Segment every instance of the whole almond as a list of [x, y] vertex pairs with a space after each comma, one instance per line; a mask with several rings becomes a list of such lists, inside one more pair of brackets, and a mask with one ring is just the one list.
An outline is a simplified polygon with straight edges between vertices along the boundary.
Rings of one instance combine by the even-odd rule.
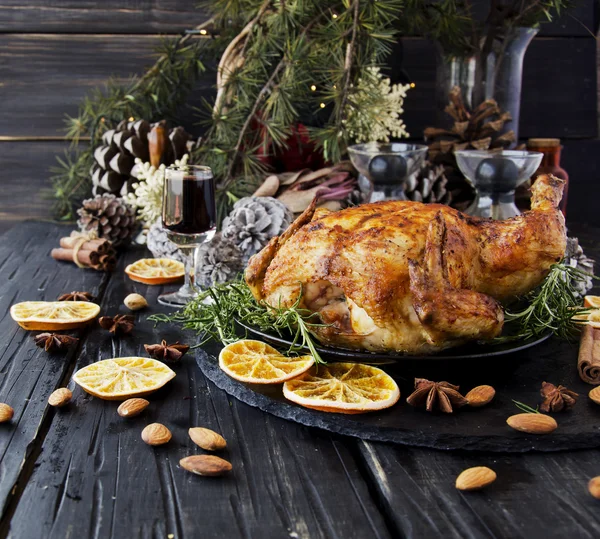
[[600, 476], [598, 476], [593, 478], [589, 481], [588, 488], [589, 491], [592, 496], [597, 499], [600, 499]]
[[507, 424], [512, 428], [519, 431], [532, 434], [547, 434], [553, 432], [558, 426], [557, 422], [550, 416], [538, 413], [522, 413], [509, 417], [507, 420]]
[[200, 427], [197, 427], [188, 429], [189, 436], [195, 444], [204, 449], [210, 451], [217, 451], [226, 448], [227, 444], [225, 439], [219, 434], [209, 429]]
[[597, 386], [590, 391], [588, 395], [593, 402], [600, 405], [600, 386]]
[[149, 406], [150, 402], [145, 399], [141, 398], [132, 398], [122, 402], [120, 406], [118, 407], [117, 412], [121, 417], [133, 417], [138, 415]]
[[495, 395], [495, 390], [492, 386], [486, 385], [482, 385], [474, 388], [467, 393], [466, 397], [469, 406], [474, 407], [480, 407], [485, 405], [492, 401]]
[[55, 407], [62, 407], [67, 405], [70, 401], [72, 397], [72, 392], [67, 388], [58, 388], [49, 396], [48, 401], [49, 405]]
[[228, 461], [213, 455], [193, 455], [181, 459], [179, 463], [182, 468], [195, 474], [205, 476], [219, 476], [232, 470], [232, 466]]
[[460, 473], [456, 480], [456, 484], [455, 485], [458, 490], [469, 491], [481, 489], [495, 481], [497, 477], [496, 473], [488, 467], [480, 466], [478, 467], [474, 467], [467, 469]]
[[127, 308], [134, 311], [146, 308], [148, 304], [147, 300], [141, 295], [136, 293], [131, 293], [124, 299], [124, 303]]
[[156, 446], [165, 444], [170, 441], [172, 435], [167, 427], [159, 423], [153, 423], [146, 426], [143, 430], [141, 436], [144, 442], [149, 445]]
[[2, 423], [7, 422], [11, 420], [14, 414], [14, 411], [12, 407], [7, 404], [3, 403], [0, 403], [0, 423]]

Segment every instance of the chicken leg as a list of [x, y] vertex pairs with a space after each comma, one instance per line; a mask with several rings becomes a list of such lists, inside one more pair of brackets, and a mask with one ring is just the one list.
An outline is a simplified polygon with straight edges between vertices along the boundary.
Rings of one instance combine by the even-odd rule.
[[424, 256], [421, 262], [409, 259], [410, 290], [413, 298], [412, 303], [425, 332], [428, 343], [437, 346], [448, 346], [449, 342], [460, 342], [471, 339], [487, 339], [495, 337], [501, 332], [504, 318], [502, 306], [490, 296], [469, 289], [453, 287], [449, 281], [448, 270], [444, 254], [446, 246], [446, 224], [442, 212], [438, 212], [429, 226], [426, 240]]

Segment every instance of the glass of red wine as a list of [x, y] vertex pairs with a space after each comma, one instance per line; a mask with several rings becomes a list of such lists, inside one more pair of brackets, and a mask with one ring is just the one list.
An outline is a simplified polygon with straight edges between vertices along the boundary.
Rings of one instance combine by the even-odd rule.
[[194, 264], [196, 248], [203, 243], [210, 241], [215, 234], [216, 225], [215, 183], [211, 168], [204, 166], [186, 165], [182, 167], [170, 167], [166, 169], [165, 174], [163, 194], [162, 223], [169, 239], [177, 245], [185, 258], [185, 283], [178, 291], [160, 295], [158, 300], [161, 304], [174, 307], [180, 307], [184, 305], [196, 296], [197, 290], [193, 282], [192, 271]]

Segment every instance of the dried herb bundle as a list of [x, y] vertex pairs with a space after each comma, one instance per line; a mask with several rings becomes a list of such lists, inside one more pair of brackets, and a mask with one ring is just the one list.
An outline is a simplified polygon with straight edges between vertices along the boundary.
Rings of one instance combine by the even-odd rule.
[[582, 300], [577, 288], [577, 283], [592, 277], [589, 273], [562, 263], [558, 263], [551, 266], [550, 272], [541, 285], [521, 299], [526, 305], [519, 310], [513, 310], [505, 307], [505, 327], [507, 336], [499, 337], [495, 341], [502, 341], [534, 338], [549, 331], [561, 338], [568, 339], [577, 334], [580, 328], [576, 322], [576, 316], [589, 311], [581, 306]]
[[158, 322], [174, 322], [182, 325], [184, 329], [196, 330], [201, 336], [200, 345], [213, 339], [226, 344], [237, 341], [241, 338], [236, 331], [236, 320], [258, 329], [276, 333], [281, 336], [291, 333], [292, 341], [289, 352], [301, 352], [303, 347], [307, 347], [317, 363], [324, 363], [315, 347], [315, 341], [310, 329], [314, 327], [322, 327], [318, 314], [299, 307], [302, 296], [300, 295], [295, 304], [288, 308], [274, 308], [265, 304], [256, 302], [245, 282], [237, 281], [231, 283], [216, 285], [203, 292], [195, 299], [188, 303], [184, 309], [172, 315], [158, 314], [152, 315], [148, 319]]

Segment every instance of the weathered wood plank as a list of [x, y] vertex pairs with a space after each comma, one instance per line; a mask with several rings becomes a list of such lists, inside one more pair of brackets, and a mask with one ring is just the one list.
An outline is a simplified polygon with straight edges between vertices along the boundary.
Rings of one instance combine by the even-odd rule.
[[[20, 301], [33, 300], [55, 300], [60, 294], [74, 290], [86, 290], [96, 295], [101, 294], [105, 274], [79, 269], [73, 264], [55, 262], [49, 255], [50, 248], [58, 243], [59, 236], [68, 234], [69, 228], [41, 223], [28, 223], [15, 228], [11, 233], [0, 238], [0, 314], [0, 334], [2, 338], [0, 346], [0, 401], [10, 404], [15, 410], [13, 421], [0, 425], [0, 513], [4, 511], [27, 458], [35, 448], [35, 443], [53, 414], [47, 404], [47, 398], [69, 371], [74, 362], [76, 350], [69, 351], [68, 355], [49, 355], [42, 349], [36, 347], [32, 338], [33, 332], [23, 331], [11, 318], [9, 312], [10, 306]], [[84, 336], [87, 330], [80, 330], [80, 335]]]
[[[125, 82], [132, 74], [143, 74], [156, 58], [155, 50], [161, 40], [160, 36], [106, 35], [0, 35], [0, 64], [3, 68], [0, 95], [3, 113], [0, 118], [0, 136], [63, 136], [65, 114], [74, 116], [83, 97], [92, 89], [100, 87], [111, 77]], [[202, 96], [207, 97], [212, 93], [213, 75], [207, 75], [199, 81], [190, 98], [188, 107], [181, 111], [181, 123], [191, 131], [198, 131], [197, 120], [191, 113], [191, 106], [200, 105]]]
[[[104, 33], [150, 33], [150, 31], [168, 33], [178, 32], [199, 23], [205, 15], [190, 2], [185, 0], [138, 0], [109, 0], [83, 3], [73, 0], [36, 0], [25, 3], [21, 0], [3, 0], [0, 6], [0, 32]], [[560, 17], [541, 27], [541, 36], [578, 36], [595, 34], [596, 23], [593, 0], [581, 0]], [[487, 13], [490, 0], [478, 0], [474, 5], [479, 17]]]
[[50, 168], [56, 164], [56, 155], [62, 155], [67, 147], [67, 143], [59, 142], [0, 142], [0, 153], [2, 166], [0, 168], [0, 184], [2, 188], [0, 192], [0, 234], [15, 224], [27, 219], [52, 219], [51, 209], [53, 202], [51, 198]]
[[[191, 356], [175, 367], [178, 376], [163, 390], [149, 397], [151, 404], [145, 414], [127, 421], [116, 415], [117, 403], [96, 400], [75, 389], [72, 407], [55, 416], [32, 476], [23, 493], [11, 523], [10, 537], [167, 537], [169, 533], [177, 537], [288, 537], [307, 538], [356, 536], [384, 538], [389, 536], [381, 515], [370, 499], [367, 486], [343, 440], [271, 417], [232, 399], [204, 380]], [[144, 322], [151, 309], [137, 316], [138, 323], [132, 336], [118, 340], [97, 329], [90, 335], [77, 361], [77, 369], [101, 358], [144, 353], [141, 344], [183, 337], [176, 329]], [[229, 443], [224, 456], [233, 463], [232, 475], [219, 479], [192, 476], [178, 466], [179, 458], [201, 452], [188, 438], [187, 429], [191, 426], [206, 426], [221, 432]], [[110, 281], [102, 307], [105, 314], [122, 311], [122, 299], [128, 292], [137, 291], [147, 296], [151, 306], [156, 305], [157, 287], [150, 288], [127, 281], [122, 272], [123, 264], [140, 256], [140, 250], [129, 253]], [[139, 437], [143, 426], [154, 421], [164, 422], [171, 430], [174, 438], [168, 445], [154, 449], [145, 445]]]
[[205, 11], [195, 8], [195, 3], [184, 0], [116, 0], [89, 1], [63, 0], [43, 1], [3, 0], [0, 4], [0, 32], [69, 33], [137, 33], [144, 34], [155, 33], [178, 33], [199, 24], [206, 19]]
[[[122, 79], [133, 73], [140, 73], [152, 60], [152, 51], [158, 38], [146, 36], [100, 36], [2, 35], [0, 39], [0, 60], [5, 66], [0, 95], [4, 113], [0, 119], [0, 135], [60, 135], [65, 114], [75, 115], [82, 97], [91, 89], [100, 85], [112, 74]], [[595, 137], [597, 133], [596, 104], [596, 41], [591, 38], [535, 38], [525, 57], [522, 103], [521, 136], [551, 136], [576, 138]], [[419, 137], [425, 127], [435, 123], [435, 57], [433, 45], [424, 39], [407, 37], [403, 42], [404, 53], [403, 68], [416, 84], [416, 88], [410, 91], [406, 101], [404, 118], [412, 136]], [[205, 74], [192, 97], [192, 104], [198, 104], [201, 96], [211, 95], [214, 75]], [[194, 130], [194, 115], [187, 113], [182, 120], [189, 129]]]
[[[377, 486], [376, 493], [390, 519], [394, 535], [409, 538], [431, 537], [464, 538], [501, 538], [561, 537], [568, 536], [591, 539], [600, 535], [600, 516], [596, 508], [597, 502], [587, 493], [587, 481], [598, 473], [598, 450], [551, 454], [499, 455], [471, 454], [400, 448], [362, 442], [358, 448], [365, 459], [366, 469]], [[494, 484], [480, 492], [462, 493], [454, 487], [456, 477], [461, 471], [472, 466], [488, 466], [496, 471], [498, 478]]]
[[[600, 536], [600, 513], [595, 509], [597, 504], [587, 491], [587, 481], [599, 473], [598, 462], [600, 450], [592, 450], [546, 454], [509, 455], [425, 450], [361, 442], [358, 449], [364, 460], [367, 473], [377, 486], [375, 491], [390, 521], [394, 534], [408, 538], [439, 536], [451, 538], [509, 537], [516, 538], [572, 536], [591, 539]], [[481, 492], [463, 493], [455, 489], [455, 479], [461, 471], [472, 466], [488, 466], [496, 472], [498, 477], [495, 483]], [[589, 257], [600, 260], [600, 250], [596, 229], [579, 225], [572, 227], [572, 232], [578, 236]], [[583, 396], [577, 406], [594, 406]], [[532, 396], [537, 390], [532, 387]], [[560, 417], [556, 417], [560, 428]]]

